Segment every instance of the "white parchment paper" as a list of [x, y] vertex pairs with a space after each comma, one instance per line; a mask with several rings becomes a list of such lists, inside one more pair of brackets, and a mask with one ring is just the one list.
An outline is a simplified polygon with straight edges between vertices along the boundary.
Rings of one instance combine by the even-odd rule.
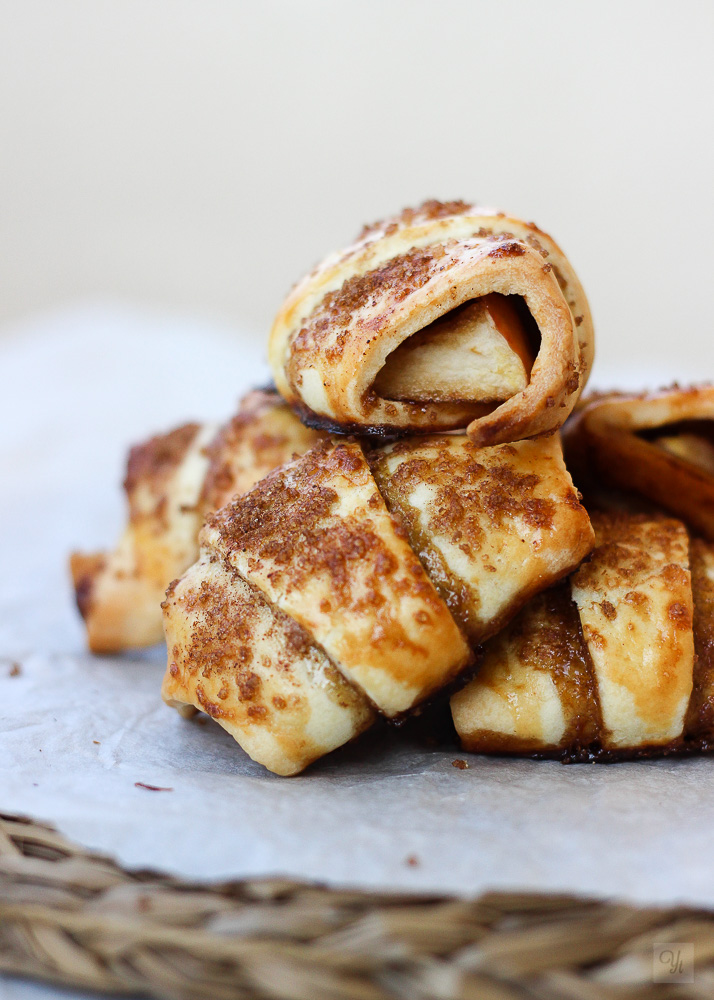
[[[480, 758], [426, 749], [395, 734], [379, 732], [328, 757], [301, 777], [280, 780], [253, 763], [218, 725], [184, 721], [159, 700], [164, 650], [111, 659], [87, 655], [68, 580], [66, 560], [70, 548], [94, 549], [114, 542], [123, 516], [119, 484], [126, 444], [189, 418], [226, 418], [240, 390], [265, 379], [262, 338], [110, 307], [95, 307], [47, 317], [16, 332], [0, 349], [2, 379], [0, 627], [0, 808], [51, 821], [71, 838], [114, 855], [123, 863], [205, 878], [277, 873], [356, 885], [474, 893], [490, 886], [565, 890], [659, 902], [682, 900], [714, 905], [714, 868], [710, 848], [714, 817], [714, 760], [700, 759], [597, 766]], [[137, 781], [171, 789], [157, 793], [136, 786]], [[470, 760], [467, 771], [452, 767], [455, 756]]]

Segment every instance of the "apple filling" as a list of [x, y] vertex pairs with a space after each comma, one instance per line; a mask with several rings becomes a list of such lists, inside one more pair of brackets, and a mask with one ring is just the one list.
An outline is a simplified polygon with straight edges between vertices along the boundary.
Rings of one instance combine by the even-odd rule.
[[527, 310], [519, 309], [513, 297], [493, 293], [468, 302], [452, 310], [406, 340], [389, 355], [374, 384], [375, 391], [384, 399], [419, 402], [472, 402], [495, 403], [505, 400], [526, 389], [535, 357], [533, 330], [535, 323]]

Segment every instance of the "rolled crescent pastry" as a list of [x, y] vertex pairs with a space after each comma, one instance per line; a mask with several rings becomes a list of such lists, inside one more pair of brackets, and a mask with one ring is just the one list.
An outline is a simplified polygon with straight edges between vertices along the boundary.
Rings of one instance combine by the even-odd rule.
[[697, 539], [691, 545], [684, 524], [677, 520], [600, 513], [593, 515], [598, 544], [591, 558], [564, 584], [537, 596], [502, 633], [487, 644], [478, 676], [452, 699], [452, 715], [464, 748], [476, 752], [560, 757], [569, 760], [607, 760], [711, 748], [714, 728], [714, 545]]
[[79, 610], [85, 620], [89, 648], [95, 652], [111, 652], [158, 643], [163, 639], [161, 608], [167, 586], [198, 558], [198, 533], [205, 515], [223, 505], [232, 495], [244, 492], [271, 470], [314, 445], [322, 435], [303, 426], [275, 392], [255, 391], [245, 397], [237, 414], [223, 427], [186, 425], [131, 449], [125, 482], [129, 511], [127, 526], [114, 552], [73, 553], [70, 564]]
[[[592, 547], [594, 534], [564, 466], [558, 436], [477, 450], [465, 435], [418, 438], [371, 449], [354, 439], [326, 439], [302, 457], [273, 472], [251, 490], [208, 517], [201, 534], [201, 559], [169, 592], [163, 609], [169, 658], [163, 696], [172, 706], [202, 709], [227, 728], [252, 757], [278, 773], [293, 773], [363, 730], [374, 709], [393, 719], [402, 716], [455, 680], [473, 661], [472, 644], [494, 633], [536, 591], [571, 571]], [[245, 663], [260, 678], [246, 687]], [[289, 749], [279, 742], [282, 732], [291, 733]], [[335, 687], [339, 680], [351, 693], [349, 698]]]
[[163, 700], [186, 715], [199, 708], [213, 718], [241, 744], [250, 756], [281, 776], [297, 773], [313, 761], [360, 734], [373, 722], [375, 714], [368, 702], [335, 668], [327, 656], [297, 623], [266, 600], [259, 589], [247, 583], [221, 559], [207, 548], [183, 578], [170, 586], [166, 604], [166, 631], [170, 657], [162, 689]]
[[269, 359], [278, 390], [307, 423], [334, 431], [389, 435], [464, 428], [479, 447], [540, 435], [559, 428], [573, 409], [594, 360], [592, 322], [585, 294], [567, 258], [549, 236], [530, 224], [496, 211], [460, 202], [426, 202], [419, 208], [366, 228], [354, 244], [325, 260], [292, 290], [277, 317], [269, 341]]
[[683, 519], [698, 532], [714, 542], [714, 386], [676, 387], [640, 395], [610, 394], [586, 403], [566, 429], [565, 440], [569, 464], [583, 490], [598, 489], [603, 483], [641, 496]]

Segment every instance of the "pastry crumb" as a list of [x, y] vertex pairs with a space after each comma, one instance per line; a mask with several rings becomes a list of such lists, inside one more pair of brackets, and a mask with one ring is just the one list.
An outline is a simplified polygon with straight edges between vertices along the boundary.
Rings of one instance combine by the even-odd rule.
[[452, 761], [452, 767], [456, 768], [460, 770], [464, 770], [469, 768], [469, 765], [467, 761], [463, 759], [456, 759]]

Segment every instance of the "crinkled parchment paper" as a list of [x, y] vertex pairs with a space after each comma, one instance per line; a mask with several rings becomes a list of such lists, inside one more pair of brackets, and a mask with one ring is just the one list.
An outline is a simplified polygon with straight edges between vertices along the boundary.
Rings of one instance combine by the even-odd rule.
[[[536, 888], [622, 896], [641, 901], [685, 900], [714, 905], [714, 870], [710, 850], [714, 816], [714, 760], [698, 759], [599, 766], [488, 759], [429, 749], [384, 731], [329, 756], [301, 777], [280, 780], [253, 763], [218, 725], [184, 721], [160, 701], [163, 649], [111, 659], [87, 655], [68, 580], [66, 557], [72, 547], [91, 549], [113, 542], [123, 516], [119, 484], [127, 444], [190, 418], [226, 418], [241, 390], [265, 379], [262, 338], [118, 309], [97, 307], [46, 317], [1, 343], [0, 448], [2, 559], [0, 567], [0, 808], [50, 821], [73, 839], [118, 857], [125, 864], [208, 878], [276, 873], [358, 885], [473, 893], [488, 887]], [[455, 757], [468, 757], [470, 768], [460, 771], [451, 765]], [[155, 793], [136, 786], [138, 782], [172, 789]]]

